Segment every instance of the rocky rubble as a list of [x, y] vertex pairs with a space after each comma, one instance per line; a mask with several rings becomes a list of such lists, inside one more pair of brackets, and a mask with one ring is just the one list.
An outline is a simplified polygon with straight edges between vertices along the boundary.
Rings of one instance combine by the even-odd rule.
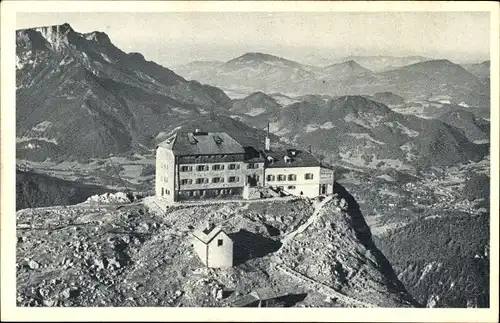
[[[308, 277], [316, 280], [346, 295], [377, 306], [389, 307], [412, 306], [416, 305], [392, 271], [392, 269], [381, 253], [372, 242], [369, 229], [361, 215], [356, 213], [355, 209], [351, 209], [346, 198], [336, 196], [320, 210], [320, 217], [303, 232], [282, 246], [278, 254], [281, 261], [290, 268]], [[323, 237], [320, 239], [313, 239], [312, 236], [317, 237]]]
[[[312, 224], [310, 228], [290, 241], [278, 252], [280, 239], [306, 222], [313, 213], [315, 202], [306, 199], [217, 203], [212, 204], [167, 206], [147, 198], [144, 202], [120, 204], [108, 203], [84, 203], [69, 207], [57, 207], [17, 211], [17, 306], [230, 306], [234, 300], [262, 288], [275, 296], [303, 293], [302, 299], [288, 302], [289, 306], [343, 306], [334, 302], [325, 302], [325, 295], [292, 279], [276, 269], [276, 253], [289, 266], [309, 276], [347, 292], [360, 292], [394, 306], [400, 305], [390, 293], [380, 293], [377, 289], [386, 288], [386, 283], [375, 265], [373, 256], [352, 236], [354, 231], [350, 223], [348, 214], [340, 209], [348, 207], [348, 202], [338, 198], [328, 206], [320, 220]], [[244, 256], [230, 269], [206, 269], [192, 248], [190, 232], [204, 224], [207, 218], [218, 224], [235, 239], [234, 245], [238, 253], [245, 249]]]
[[94, 195], [88, 198], [84, 203], [105, 204], [109, 204], [128, 203], [133, 202], [137, 200], [143, 196], [132, 193], [116, 192], [118, 193], [106, 193], [99, 195]]

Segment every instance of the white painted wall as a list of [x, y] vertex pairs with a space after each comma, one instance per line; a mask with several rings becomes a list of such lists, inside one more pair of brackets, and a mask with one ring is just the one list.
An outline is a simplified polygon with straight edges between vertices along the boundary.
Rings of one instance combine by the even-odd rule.
[[[303, 192], [303, 196], [310, 197], [315, 197], [319, 195], [320, 167], [290, 167], [288, 168], [267, 168], [265, 172], [265, 185], [275, 187], [282, 186], [285, 191], [295, 195], [300, 195], [300, 192]], [[296, 181], [288, 181], [288, 174], [292, 174], [296, 175]], [[306, 180], [304, 175], [308, 173], [313, 174], [313, 180]], [[286, 175], [286, 181], [278, 181], [278, 175]], [[268, 181], [268, 175], [274, 175], [274, 181]], [[295, 186], [295, 189], [289, 189], [288, 186]]]
[[[156, 151], [156, 162], [155, 185], [155, 192], [156, 196], [162, 197], [162, 187], [163, 189], [163, 197], [170, 201], [174, 201], [175, 175], [175, 159], [174, 155], [172, 151], [163, 147], [158, 147]], [[168, 190], [170, 194], [167, 194], [167, 190]]]
[[[325, 168], [323, 168], [319, 167], [300, 167], [278, 168], [266, 168], [265, 173], [265, 186], [269, 187], [270, 186], [275, 187], [282, 186], [285, 191], [297, 196], [302, 192], [304, 196], [312, 198], [320, 195], [320, 184], [325, 184], [327, 188], [327, 194], [331, 194], [333, 191], [333, 171]], [[288, 181], [288, 174], [293, 174], [297, 176], [296, 181]], [[278, 175], [286, 175], [286, 181], [278, 181]], [[307, 173], [313, 174], [313, 179], [304, 179]], [[274, 175], [274, 181], [268, 181], [268, 175]], [[290, 186], [295, 186], [295, 189], [287, 188]]]
[[326, 184], [327, 191], [326, 194], [333, 194], [334, 175], [334, 171], [331, 169], [326, 168], [322, 167], [320, 170], [320, 185]]
[[192, 240], [193, 248], [196, 253], [199, 257], [202, 263], [206, 266], [207, 264], [207, 245], [195, 237], [192, 237]]
[[[208, 245], [208, 267], [215, 268], [227, 268], [232, 267], [233, 263], [233, 243], [231, 239], [225, 233], [221, 231]], [[218, 246], [218, 240], [222, 238], [222, 246]]]

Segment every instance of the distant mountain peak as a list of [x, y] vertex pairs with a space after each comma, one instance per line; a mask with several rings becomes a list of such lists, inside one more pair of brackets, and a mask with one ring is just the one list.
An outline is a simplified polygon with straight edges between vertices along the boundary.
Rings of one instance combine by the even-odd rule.
[[54, 50], [60, 50], [72, 44], [80, 44], [86, 40], [92, 42], [107, 46], [114, 46], [106, 33], [99, 31], [95, 31], [87, 33], [79, 33], [74, 30], [69, 23], [64, 23], [60, 25], [43, 26], [17, 30], [16, 34], [22, 37], [26, 37], [32, 41], [36, 41], [41, 46], [38, 48], [44, 48], [43, 43], [48, 47]]
[[250, 53], [246, 53], [239, 57], [234, 60], [246, 61], [244, 60], [251, 61], [260, 60], [265, 61], [269, 61], [284, 60], [284, 59], [274, 55], [258, 52], [248, 52]]
[[367, 73], [371, 73], [372, 71], [362, 66], [354, 60], [348, 60], [343, 62], [330, 65], [325, 67], [324, 69], [329, 73], [336, 73], [345, 74], [343, 75], [338, 75], [341, 76], [346, 76], [354, 74], [354, 75]]
[[64, 24], [56, 25], [41, 26], [39, 27], [29, 28], [27, 29], [42, 30], [49, 30], [56, 31], [61, 33], [65, 33], [70, 31], [74, 31], [74, 30], [69, 23], [62, 23]]
[[247, 97], [257, 96], [255, 97], [260, 96], [268, 96], [267, 94], [261, 91], [257, 91], [252, 93]]
[[289, 66], [301, 68], [301, 64], [284, 58], [269, 54], [258, 52], [249, 52], [227, 62], [226, 61], [226, 65], [231, 65], [235, 63], [256, 63], [275, 62], [279, 62]]
[[434, 59], [436, 60], [431, 60], [420, 62], [405, 66], [400, 67], [396, 70], [405, 70], [423, 72], [425, 73], [428, 72], [434, 73], [438, 71], [449, 73], [452, 71], [455, 73], [459, 73], [466, 74], [473, 76], [459, 64], [454, 63], [447, 59]]
[[339, 66], [343, 65], [348, 66], [360, 66], [361, 68], [361, 65], [356, 62], [357, 61], [350, 59], [352, 60], [348, 60], [343, 62], [333, 64], [328, 66], [328, 67], [335, 66]]
[[85, 39], [95, 41], [102, 44], [110, 44], [111, 42], [109, 37], [106, 33], [98, 31], [94, 31], [92, 32], [83, 34], [83, 36]]
[[144, 56], [140, 53], [136, 52], [131, 52], [128, 54], [129, 58], [133, 59], [137, 61], [145, 61], [145, 60]]
[[433, 65], [440, 65], [455, 66], [459, 66], [447, 59], [432, 59], [434, 60], [429, 60], [421, 62], [419, 62], [408, 66], [422, 65], [420, 66]]
[[346, 113], [350, 112], [367, 111], [372, 113], [384, 115], [389, 113], [392, 111], [388, 107], [375, 101], [369, 99], [363, 96], [357, 95], [348, 95], [342, 96], [337, 98], [330, 101], [331, 102], [341, 105]]
[[[37, 33], [49, 44], [52, 48], [58, 49], [65, 45], [69, 44], [68, 36], [75, 33], [72, 27], [68, 23], [64, 23], [60, 25], [54, 25], [38, 27], [17, 30], [16, 34], [22, 34], [33, 35], [33, 33]], [[31, 38], [33, 37], [27, 36]]]
[[[457, 65], [455, 64], [449, 60], [447, 59], [436, 59], [434, 60], [429, 60], [426, 62], [431, 63], [438, 63], [452, 65]], [[421, 63], [426, 63], [424, 62], [423, 62]]]

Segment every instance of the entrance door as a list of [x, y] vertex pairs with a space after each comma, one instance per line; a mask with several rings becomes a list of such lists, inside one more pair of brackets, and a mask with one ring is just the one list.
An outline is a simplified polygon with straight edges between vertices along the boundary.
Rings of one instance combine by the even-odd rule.
[[161, 192], [161, 196], [164, 196], [164, 189], [162, 186]]
[[253, 187], [257, 185], [257, 175], [255, 174], [251, 175], [248, 175], [247, 178], [248, 183], [250, 187]]
[[320, 193], [321, 194], [323, 195], [326, 194], [326, 186], [324, 183], [322, 186], [321, 184]]

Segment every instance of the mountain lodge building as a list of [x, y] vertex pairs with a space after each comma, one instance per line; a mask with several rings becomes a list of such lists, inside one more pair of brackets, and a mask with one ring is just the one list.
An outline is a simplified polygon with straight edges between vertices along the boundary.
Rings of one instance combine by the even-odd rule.
[[227, 197], [241, 197], [245, 186], [254, 187], [268, 187], [295, 195], [309, 197], [314, 197], [333, 193], [334, 175], [332, 169], [325, 166], [309, 152], [293, 149], [274, 151], [270, 150], [270, 139], [267, 135], [264, 150], [258, 150], [252, 147], [244, 147], [226, 133], [219, 132], [215, 133], [203, 132], [197, 129], [193, 132], [179, 132], [159, 144], [156, 150], [156, 172], [155, 195], [166, 199], [171, 202], [177, 201]]

